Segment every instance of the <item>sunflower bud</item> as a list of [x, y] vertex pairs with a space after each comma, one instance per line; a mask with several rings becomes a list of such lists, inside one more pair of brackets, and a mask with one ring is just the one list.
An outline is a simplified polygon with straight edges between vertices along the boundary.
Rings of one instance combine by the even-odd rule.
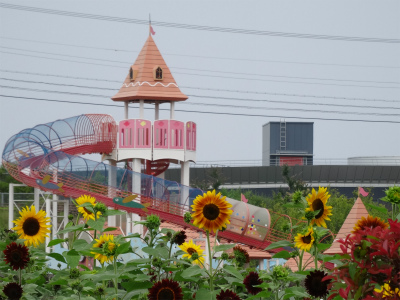
[[223, 254], [222, 252], [221, 259], [224, 260], [228, 260], [229, 259], [229, 255], [228, 254], [224, 252]]
[[116, 252], [117, 246], [113, 241], [106, 241], [103, 246], [103, 251], [104, 255], [108, 257], [113, 256], [114, 256]]
[[294, 203], [297, 204], [301, 203], [302, 199], [302, 193], [301, 191], [297, 191], [293, 194], [292, 198]]
[[192, 260], [194, 261], [198, 259], [199, 257], [198, 253], [196, 252], [194, 252], [191, 256]]
[[161, 221], [159, 217], [155, 215], [151, 215], [147, 217], [147, 222], [146, 226], [151, 230], [153, 230], [158, 229], [161, 223]]
[[190, 224], [192, 219], [191, 214], [188, 212], [187, 211], [184, 215], [184, 222], [188, 224]]
[[69, 278], [74, 279], [79, 278], [80, 274], [80, 271], [77, 269], [70, 269]]
[[172, 232], [170, 231], [168, 231], [166, 235], [169, 239], [172, 237]]
[[307, 211], [305, 214], [305, 218], [309, 221], [313, 220], [315, 216], [315, 212], [313, 211]]
[[153, 258], [152, 263], [154, 267], [160, 268], [162, 265], [162, 260], [159, 258]]
[[93, 294], [97, 296], [101, 296], [105, 295], [105, 290], [104, 286], [97, 286], [93, 293], [95, 293]]
[[71, 221], [74, 219], [74, 216], [71, 214], [68, 215], [68, 220]]
[[104, 203], [98, 202], [97, 202], [94, 207], [94, 211], [95, 213], [100, 212], [101, 214], [105, 214], [108, 209], [106, 205]]
[[8, 234], [8, 239], [9, 237], [10, 241], [16, 241], [19, 237], [19, 236], [16, 232], [12, 232]]

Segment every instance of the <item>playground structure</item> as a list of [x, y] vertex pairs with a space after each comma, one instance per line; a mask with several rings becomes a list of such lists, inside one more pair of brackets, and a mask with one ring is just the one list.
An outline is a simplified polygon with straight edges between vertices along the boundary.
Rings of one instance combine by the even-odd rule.
[[[204, 191], [189, 186], [189, 163], [196, 160], [196, 142], [197, 126], [193, 121], [183, 122], [174, 119], [175, 102], [188, 99], [180, 91], [163, 59], [150, 35], [136, 61], [129, 69], [129, 73], [120, 90], [112, 99], [125, 102], [125, 119], [117, 123], [111, 116], [104, 114], [86, 114], [39, 125], [21, 131], [10, 138], [7, 142], [2, 155], [3, 165], [14, 178], [26, 185], [66, 197], [76, 198], [84, 194], [92, 196], [109, 207], [123, 210], [133, 214], [137, 220], [148, 214], [158, 215], [163, 220], [185, 227], [201, 230], [185, 223], [183, 219], [184, 212], [190, 212], [193, 200]], [[271, 242], [291, 239], [291, 234], [274, 229], [275, 220], [271, 228], [271, 216], [267, 209], [256, 207], [245, 202], [232, 199], [226, 199], [233, 205], [230, 223], [225, 231], [218, 233], [219, 237], [264, 250]], [[162, 175], [171, 163], [181, 164], [181, 183], [165, 180]], [[125, 198], [133, 194], [138, 196], [133, 201], [139, 203], [138, 207], [121, 206], [112, 201], [116, 197]], [[155, 105], [155, 121], [144, 119], [144, 103]], [[170, 119], [159, 120], [159, 106], [163, 103], [170, 103]], [[139, 102], [139, 118], [129, 118], [128, 103]], [[86, 159], [82, 155], [100, 153], [103, 161], [108, 160], [109, 164]], [[125, 162], [126, 168], [117, 168], [117, 162]], [[277, 218], [286, 218], [291, 222], [288, 216], [277, 216]], [[147, 207], [148, 211], [143, 210], [141, 206]]]

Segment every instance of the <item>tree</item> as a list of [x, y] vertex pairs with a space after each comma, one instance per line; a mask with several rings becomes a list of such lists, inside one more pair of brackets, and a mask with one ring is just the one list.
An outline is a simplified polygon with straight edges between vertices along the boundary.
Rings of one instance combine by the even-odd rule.
[[[9, 184], [12, 183], [21, 183], [12, 177], [7, 171], [3, 165], [1, 165], [0, 168], [0, 193], [8, 193], [9, 191]], [[33, 193], [33, 188], [31, 187], [16, 187], [15, 191], [18, 193]]]

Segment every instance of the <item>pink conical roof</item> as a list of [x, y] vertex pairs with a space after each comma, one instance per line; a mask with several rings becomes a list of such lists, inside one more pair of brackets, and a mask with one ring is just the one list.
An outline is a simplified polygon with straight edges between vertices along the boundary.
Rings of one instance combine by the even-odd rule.
[[[150, 34], [134, 64], [131, 67], [136, 76], [135, 76], [134, 80], [131, 79], [130, 70], [119, 92], [110, 99], [115, 101], [133, 101], [144, 100], [147, 102], [185, 101], [188, 97], [181, 92], [164, 60], [151, 35]], [[156, 80], [154, 74], [155, 70], [159, 67], [162, 69], [162, 80]]]
[[331, 247], [324, 252], [324, 254], [335, 254], [342, 253], [338, 240], [344, 238], [349, 234], [350, 234], [358, 220], [359, 220], [363, 217], [367, 218], [369, 214], [361, 199], [358, 197], [341, 228], [338, 233]]

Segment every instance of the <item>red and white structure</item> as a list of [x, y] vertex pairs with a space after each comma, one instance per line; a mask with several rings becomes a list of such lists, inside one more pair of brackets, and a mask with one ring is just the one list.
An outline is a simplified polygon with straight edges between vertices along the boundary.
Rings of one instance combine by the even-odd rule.
[[[146, 174], [162, 177], [164, 172], [168, 167], [170, 163], [181, 164], [181, 184], [189, 186], [189, 163], [196, 161], [196, 138], [197, 128], [196, 123], [189, 121], [184, 122], [175, 119], [175, 103], [179, 101], [185, 101], [188, 97], [181, 92], [151, 35], [150, 34], [134, 64], [130, 66], [129, 71], [118, 93], [112, 97], [113, 101], [125, 103], [125, 118], [118, 123], [118, 141], [117, 146], [110, 155], [104, 155], [102, 159], [107, 159], [113, 164], [122, 161], [129, 161], [134, 172], [139, 172], [143, 169]], [[159, 120], [159, 108], [161, 104], [170, 104], [170, 118]], [[144, 118], [144, 105], [154, 105], [154, 121]], [[139, 111], [136, 118], [129, 116], [129, 103], [139, 103]]]

